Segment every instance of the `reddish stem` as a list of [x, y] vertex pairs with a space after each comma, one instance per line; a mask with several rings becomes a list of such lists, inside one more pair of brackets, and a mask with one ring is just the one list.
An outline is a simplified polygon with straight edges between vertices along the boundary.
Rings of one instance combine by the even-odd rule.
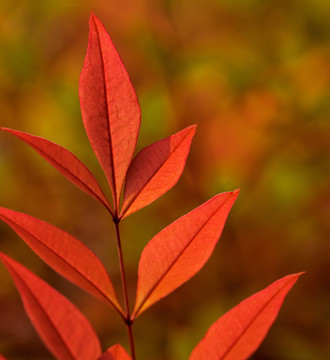
[[113, 220], [115, 224], [118, 256], [119, 259], [121, 276], [122, 286], [125, 308], [126, 317], [124, 321], [127, 327], [131, 354], [132, 360], [136, 360], [135, 351], [134, 340], [132, 328], [133, 322], [131, 319], [129, 304], [127, 287], [125, 271], [121, 242], [119, 227], [120, 220], [115, 216]]

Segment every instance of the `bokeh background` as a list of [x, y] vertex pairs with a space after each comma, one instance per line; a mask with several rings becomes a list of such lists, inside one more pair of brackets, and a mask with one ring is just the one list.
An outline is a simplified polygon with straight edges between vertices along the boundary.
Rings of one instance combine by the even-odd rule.
[[[169, 223], [219, 192], [241, 188], [241, 193], [232, 210], [217, 248], [208, 263], [198, 275], [172, 294], [152, 307], [139, 318], [134, 327], [138, 359], [185, 360], [209, 327], [219, 316], [245, 298], [286, 274], [307, 270], [289, 294], [277, 320], [266, 339], [251, 359], [274, 360], [323, 360], [330, 358], [330, 252], [329, 231], [330, 199], [329, 195], [330, 101], [330, 2], [326, 0], [79, 0], [0, 0], [0, 125], [21, 130], [47, 138], [71, 150], [94, 172], [105, 189], [106, 183], [83, 129], [78, 98], [78, 81], [87, 47], [89, 14], [91, 10], [103, 21], [128, 69], [142, 108], [142, 124], [138, 144], [138, 150], [195, 122], [198, 126], [184, 174], [176, 187], [156, 202], [125, 220], [122, 225], [124, 253], [129, 281], [129, 290], [133, 303], [139, 255], [148, 240]], [[104, 261], [120, 293], [120, 282], [112, 222], [105, 210], [73, 185], [24, 144], [3, 132], [0, 137], [0, 205], [27, 213], [56, 225], [73, 234], [91, 248]], [[128, 349], [126, 330], [117, 314], [61, 278], [35, 256], [7, 225], [0, 223], [0, 250], [20, 261], [70, 298], [87, 316], [100, 336], [104, 349], [118, 341]], [[0, 351], [10, 359], [51, 359], [26, 317], [17, 292], [5, 268], [0, 265]]]

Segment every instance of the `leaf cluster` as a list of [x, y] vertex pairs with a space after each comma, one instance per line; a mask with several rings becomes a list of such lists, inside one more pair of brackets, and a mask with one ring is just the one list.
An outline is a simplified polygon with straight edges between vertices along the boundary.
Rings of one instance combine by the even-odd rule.
[[[120, 224], [126, 217], [150, 204], [173, 187], [182, 174], [196, 127], [193, 125], [145, 148], [133, 158], [137, 142], [141, 118], [140, 106], [126, 70], [110, 38], [99, 19], [91, 14], [88, 49], [79, 83], [79, 94], [83, 122], [92, 147], [108, 181], [112, 195], [111, 200], [107, 197], [95, 177], [77, 157], [66, 149], [43, 138], [7, 128], [2, 129], [26, 143], [73, 183], [102, 204], [114, 222], [121, 275], [124, 305], [118, 299], [117, 292], [104, 266], [98, 257], [79, 240], [61, 229], [32, 216], [0, 207], [0, 216], [40, 258], [62, 276], [111, 307], [120, 315], [128, 331], [130, 356], [119, 343], [102, 352], [99, 339], [86, 317], [64, 296], [26, 268], [1, 252], [2, 261], [9, 271], [21, 297], [25, 310], [44, 344], [57, 359], [106, 360], [119, 360], [136, 359], [133, 326], [136, 319], [152, 305], [172, 292], [196, 274], [209, 259], [220, 237], [228, 215], [238, 195], [238, 190], [218, 194], [166, 227], [152, 238], [143, 250], [138, 267], [138, 279], [134, 309], [130, 310], [120, 232]], [[215, 359], [246, 359], [257, 349], [276, 317], [287, 293], [295, 283], [300, 274], [293, 274], [279, 280], [245, 300], [218, 319], [191, 353], [189, 360]]]

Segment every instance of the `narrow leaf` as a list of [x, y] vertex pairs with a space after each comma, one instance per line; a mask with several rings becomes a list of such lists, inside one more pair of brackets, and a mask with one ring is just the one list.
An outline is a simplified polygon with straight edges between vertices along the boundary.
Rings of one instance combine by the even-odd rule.
[[248, 359], [260, 345], [276, 318], [287, 294], [302, 273], [298, 273], [281, 278], [266, 288], [241, 302], [241, 303], [226, 313], [212, 325], [204, 337], [192, 352], [189, 360], [202, 360], [206, 359], [211, 360], [241, 360]]
[[182, 217], [168, 226], [155, 236], [147, 245], [142, 253], [139, 265], [138, 276], [137, 296], [134, 310], [132, 318], [136, 317], [147, 308], [160, 299], [164, 297], [188, 280], [199, 271], [209, 258], [220, 236], [229, 212], [238, 195], [238, 190], [232, 192], [222, 193], [217, 195], [202, 205]]
[[6, 128], [1, 128], [4, 130], [16, 136], [28, 144], [42, 156], [46, 160], [60, 172], [81, 189], [99, 201], [112, 213], [111, 207], [107, 199], [103, 193], [96, 179], [83, 163], [73, 154], [71, 152], [60, 146], [43, 138], [35, 136], [19, 131]]
[[158, 198], [174, 186], [182, 174], [195, 130], [196, 126], [191, 126], [163, 140], [157, 142], [143, 149], [133, 160], [128, 170], [126, 180], [123, 199], [123, 208], [121, 212], [121, 217], [125, 217], [134, 212], [144, 207]]
[[135, 149], [140, 125], [140, 109], [135, 92], [125, 68], [110, 38], [100, 20], [95, 16], [91, 14], [90, 21], [89, 43], [82, 72], [80, 77], [79, 92], [83, 122], [88, 136], [95, 153], [106, 175], [113, 194], [116, 209], [118, 209], [120, 195], [125, 177]]
[[4, 254], [0, 253], [0, 257], [10, 273], [20, 294], [25, 310], [40, 337], [51, 353], [59, 360], [89, 360], [98, 358], [101, 354], [101, 350], [99, 341], [89, 322], [83, 315], [70, 301], [57, 291], [20, 264], [15, 261]]
[[130, 356], [122, 346], [118, 344], [111, 346], [105, 353], [101, 354], [103, 355], [97, 360], [131, 360], [131, 358]]
[[7, 223], [31, 248], [37, 254], [50, 266], [60, 274], [89, 293], [113, 305], [119, 313], [123, 313], [119, 304], [111, 281], [108, 274], [103, 265], [93, 252], [73, 236], [50, 224], [28, 215], [4, 208], [0, 207], [0, 219]]

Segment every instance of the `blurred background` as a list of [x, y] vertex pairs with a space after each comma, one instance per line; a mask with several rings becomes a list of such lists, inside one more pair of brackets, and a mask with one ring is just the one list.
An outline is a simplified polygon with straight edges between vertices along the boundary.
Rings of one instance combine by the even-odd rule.
[[[267, 338], [252, 358], [258, 360], [323, 360], [330, 358], [330, 257], [329, 226], [330, 204], [329, 188], [330, 108], [330, 2], [326, 0], [83, 0], [0, 0], [0, 125], [29, 132], [49, 139], [71, 150], [91, 169], [106, 190], [107, 185], [85, 134], [81, 119], [78, 95], [78, 81], [87, 47], [89, 14], [91, 10], [101, 19], [112, 38], [126, 66], [137, 93], [142, 110], [142, 122], [138, 145], [138, 150], [191, 124], [198, 124], [184, 174], [175, 188], [151, 205], [126, 219], [122, 224], [124, 254], [129, 280], [129, 291], [133, 302], [139, 256], [146, 243], [165, 226], [219, 192], [241, 188], [240, 195], [231, 212], [216, 250], [202, 271], [186, 284], [145, 312], [137, 321], [134, 328], [138, 359], [184, 360], [216, 319], [240, 301], [286, 274], [306, 271], [289, 294], [279, 315]], [[120, 281], [112, 221], [102, 206], [79, 190], [18, 139], [4, 132], [0, 136], [0, 205], [24, 212], [54, 224], [69, 232], [85, 243], [103, 260], [120, 294]], [[32, 252], [6, 224], [0, 223], [0, 250], [21, 262], [71, 299], [86, 315], [99, 335], [104, 350], [118, 341], [128, 350], [126, 330], [117, 314], [57, 275]], [[6, 269], [0, 264], [0, 352], [10, 359], [51, 359], [25, 314], [18, 294]]]

